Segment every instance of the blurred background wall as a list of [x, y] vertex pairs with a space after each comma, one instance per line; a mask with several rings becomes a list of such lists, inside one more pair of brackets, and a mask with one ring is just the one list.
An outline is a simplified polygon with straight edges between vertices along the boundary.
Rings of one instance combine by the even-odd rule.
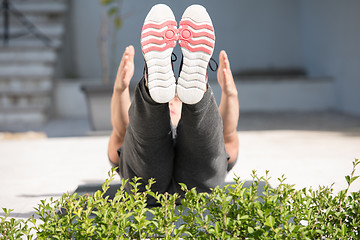
[[[301, 44], [300, 5], [299, 1], [276, 0], [272, 1], [244, 1], [234, 0], [218, 1], [214, 0], [204, 1], [186, 1], [164, 1], [172, 9], [177, 20], [180, 21], [182, 14], [186, 7], [194, 3], [203, 4], [207, 9], [212, 19], [216, 33], [216, 47], [213, 57], [217, 57], [221, 49], [227, 49], [234, 71], [240, 71], [244, 69], [298, 67], [303, 65], [301, 57]], [[62, 73], [78, 77], [92, 78], [101, 76], [100, 62], [98, 57], [97, 44], [102, 17], [102, 10], [97, 0], [78, 0], [70, 2], [72, 11], [70, 16], [71, 20], [67, 26], [72, 35], [64, 48], [65, 53], [63, 60], [64, 64]], [[119, 47], [117, 60], [119, 61], [123, 50], [127, 45], [131, 44], [135, 46], [136, 54], [136, 68], [135, 79], [141, 78], [144, 62], [140, 48], [140, 34], [144, 19], [147, 13], [154, 4], [161, 2], [152, 0], [140, 1], [123, 0], [123, 25], [118, 34]], [[72, 45], [72, 50], [65, 52], [69, 45]], [[176, 47], [175, 52], [180, 54], [180, 48]]]
[[[252, 1], [246, 0], [232, 0], [218, 1], [214, 0], [200, 1], [165, 1], [172, 9], [178, 21], [186, 7], [194, 3], [203, 4], [207, 9], [213, 21], [217, 37], [214, 58], [217, 58], [219, 51], [224, 48], [228, 53], [234, 73], [251, 70], [292, 69], [303, 69], [309, 77], [332, 77], [334, 82], [334, 109], [354, 114], [360, 115], [360, 35], [359, 27], [360, 21], [360, 1], [354, 0], [339, 1], [333, 0], [320, 0], [316, 1], [304, 0], [273, 0], [269, 1], [263, 0]], [[67, 25], [66, 40], [61, 60], [61, 67], [57, 74], [61, 77], [87, 78], [97, 82], [101, 75], [100, 63], [97, 44], [101, 22], [102, 10], [97, 0], [77, 0], [70, 2], [70, 9], [69, 20]], [[141, 79], [144, 63], [139, 42], [139, 38], [143, 21], [150, 8], [155, 4], [161, 2], [152, 0], [140, 1], [124, 0], [122, 12], [124, 18], [122, 27], [119, 32], [116, 62], [119, 62], [123, 49], [130, 44], [135, 46], [136, 53], [135, 62], [136, 66], [135, 79]], [[180, 50], [177, 46], [175, 53], [181, 57]]]
[[301, 12], [301, 41], [302, 63], [309, 75], [314, 76], [326, 75], [334, 77], [335, 91], [334, 108], [338, 110], [353, 114], [360, 115], [360, 27], [360, 1], [353, 0], [339, 1], [334, 0], [328, 1], [324, 0], [316, 1], [302, 0], [300, 8]]
[[[214, 0], [199, 1], [189, 0], [175, 1], [135, 0], [123, 0], [121, 12], [122, 26], [117, 35], [117, 48], [110, 47], [108, 52], [114, 52], [115, 59], [109, 62], [114, 64], [109, 73], [113, 82], [117, 66], [125, 47], [131, 44], [135, 46], [135, 76], [131, 84], [135, 85], [142, 76], [144, 63], [140, 47], [140, 33], [145, 16], [152, 6], [158, 3], [165, 3], [171, 7], [178, 22], [184, 10], [190, 5], [196, 3], [204, 5], [212, 18], [216, 35], [216, 44], [213, 57], [217, 60], [220, 50], [225, 49], [228, 53], [239, 92], [240, 111], [322, 111], [333, 110], [360, 116], [360, 4], [359, 0], [314, 0], [226, 0], [222, 1]], [[101, 84], [101, 65], [98, 44], [103, 17], [106, 12], [99, 0], [53, 0], [65, 5], [61, 48], [58, 48], [51, 93], [52, 99], [47, 116], [82, 117], [87, 115], [86, 99], [79, 87], [85, 83]], [[209, 78], [218, 99], [220, 91], [216, 84], [216, 73], [209, 72]], [[45, 4], [50, 2], [43, 0], [14, 0], [15, 4], [34, 2]], [[174, 51], [179, 60], [174, 64], [176, 76], [181, 56], [180, 47], [176, 47]], [[4, 115], [4, 108], [0, 108], [0, 114]]]

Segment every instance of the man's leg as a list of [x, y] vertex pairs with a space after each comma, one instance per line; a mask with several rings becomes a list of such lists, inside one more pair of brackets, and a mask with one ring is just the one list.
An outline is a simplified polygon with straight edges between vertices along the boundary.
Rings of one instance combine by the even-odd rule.
[[129, 110], [129, 125], [127, 129], [123, 146], [119, 150], [120, 161], [119, 170], [121, 177], [131, 180], [134, 176], [141, 177], [142, 186], [139, 190], [144, 190], [144, 187], [150, 178], [156, 178], [156, 183], [152, 189], [155, 192], [164, 192], [168, 190], [172, 178], [174, 153], [168, 104], [160, 104], [155, 102], [150, 96], [144, 80], [142, 78], [135, 91], [135, 95]]
[[124, 142], [120, 154], [120, 173], [123, 178], [131, 178], [135, 176], [142, 177], [142, 181], [143, 185], [140, 191], [145, 191], [144, 186], [150, 178], [155, 178], [156, 182], [152, 189], [155, 192], [163, 192], [168, 191], [172, 178], [174, 153], [170, 122], [170, 117], [168, 103], [175, 95], [175, 79], [171, 62], [171, 55], [176, 43], [176, 25], [175, 17], [171, 9], [167, 6], [163, 4], [157, 4], [151, 8], [144, 21], [141, 36], [141, 46], [146, 64], [146, 87], [144, 79], [139, 83], [136, 90], [134, 99], [129, 110], [129, 125], [126, 132]]
[[211, 19], [205, 8], [199, 5], [191, 5], [184, 12], [181, 20], [179, 24], [179, 42], [183, 55], [183, 63], [178, 81], [177, 92], [179, 99], [183, 102], [181, 122], [178, 128], [178, 133], [174, 171], [175, 182], [180, 183], [184, 183], [190, 188], [195, 187], [200, 191], [206, 191], [223, 182], [226, 174], [228, 156], [225, 149], [224, 141], [222, 120], [217, 107], [211, 88], [207, 88], [207, 68], [214, 49], [215, 39], [215, 34]]
[[176, 153], [174, 171], [174, 178], [176, 183], [184, 183], [190, 188], [195, 187], [200, 191], [209, 191], [209, 188], [213, 188], [218, 185], [223, 183], [227, 172], [227, 161], [229, 156], [226, 152], [224, 142], [222, 120], [210, 86], [206, 92], [201, 101], [196, 104], [192, 105], [183, 104], [181, 122], [178, 127], [178, 134], [176, 148]]

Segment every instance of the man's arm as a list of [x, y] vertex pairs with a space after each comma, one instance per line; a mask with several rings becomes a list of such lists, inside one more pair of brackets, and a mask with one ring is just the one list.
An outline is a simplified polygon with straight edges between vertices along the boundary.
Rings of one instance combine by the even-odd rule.
[[113, 93], [111, 101], [111, 121], [113, 129], [109, 139], [108, 148], [108, 154], [110, 161], [115, 164], [119, 164], [119, 159], [117, 151], [123, 144], [126, 131], [127, 127], [129, 123], [129, 117], [128, 112], [131, 102], [129, 88], [130, 81], [134, 73], [134, 47], [130, 45], [125, 50], [118, 68], [116, 79], [114, 85]]
[[219, 111], [223, 121], [223, 132], [226, 150], [230, 157], [229, 163], [235, 161], [238, 155], [239, 145], [239, 141], [237, 131], [237, 127], [239, 116], [239, 110], [238, 93], [234, 81], [230, 67], [230, 64], [226, 52], [222, 50], [219, 56], [219, 66], [217, 74], [217, 78], [222, 90], [221, 100], [219, 107]]

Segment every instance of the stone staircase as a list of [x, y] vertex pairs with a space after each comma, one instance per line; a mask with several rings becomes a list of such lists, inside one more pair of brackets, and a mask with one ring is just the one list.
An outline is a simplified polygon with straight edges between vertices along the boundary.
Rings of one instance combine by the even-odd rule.
[[4, 18], [0, 10], [0, 117], [0, 130], [6, 130], [7, 126], [22, 124], [23, 125], [39, 125], [46, 121], [52, 102], [53, 82], [56, 66], [58, 51], [61, 48], [64, 31], [64, 21], [67, 8], [67, 0], [10, 0], [9, 2], [26, 17], [25, 18], [36, 26], [36, 30], [44, 35], [52, 41], [47, 44], [33, 34], [30, 33], [27, 29], [15, 15], [10, 15], [9, 34], [15, 36], [19, 36], [10, 39], [8, 43], [4, 45]]

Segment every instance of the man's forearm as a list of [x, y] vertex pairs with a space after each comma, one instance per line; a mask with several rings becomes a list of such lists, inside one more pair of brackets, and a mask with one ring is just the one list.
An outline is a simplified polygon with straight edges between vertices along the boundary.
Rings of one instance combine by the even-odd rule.
[[122, 91], [118, 90], [119, 89], [114, 88], [114, 90], [111, 101], [111, 121], [113, 128], [112, 132], [110, 136], [108, 148], [108, 154], [111, 161], [115, 163], [118, 163], [117, 149], [121, 147], [124, 141], [125, 136], [127, 127], [129, 123], [129, 119], [128, 112], [131, 102], [130, 98], [129, 89], [128, 88]]
[[230, 156], [229, 162], [235, 161], [237, 157], [238, 153], [239, 142], [237, 132], [237, 128], [239, 116], [239, 108], [238, 95], [236, 90], [231, 94], [222, 93], [221, 102], [220, 101], [219, 111], [223, 121], [223, 131], [225, 146], [227, 151]]
[[230, 95], [228, 94], [222, 93], [219, 109], [223, 122], [223, 130], [224, 136], [226, 139], [226, 136], [230, 135], [237, 131], [237, 127], [239, 116], [239, 105], [237, 92], [235, 92]]
[[111, 103], [111, 121], [113, 129], [110, 138], [108, 148], [108, 153], [110, 160], [116, 164], [120, 163], [117, 154], [117, 149], [121, 147], [124, 141], [125, 136], [127, 127], [129, 123], [129, 117], [128, 113], [131, 103], [129, 88], [130, 82], [134, 72], [134, 56], [135, 52], [134, 47], [131, 45], [125, 48], [125, 50], [118, 68], [116, 79], [114, 84], [114, 88]]
[[131, 102], [130, 97], [129, 89], [127, 87], [126, 89], [122, 91], [118, 90], [115, 88], [113, 92], [113, 93], [111, 101], [111, 121], [113, 129], [113, 130], [119, 138], [123, 138], [125, 135], [126, 129], [129, 123], [129, 117], [128, 113]]

